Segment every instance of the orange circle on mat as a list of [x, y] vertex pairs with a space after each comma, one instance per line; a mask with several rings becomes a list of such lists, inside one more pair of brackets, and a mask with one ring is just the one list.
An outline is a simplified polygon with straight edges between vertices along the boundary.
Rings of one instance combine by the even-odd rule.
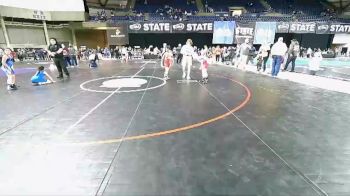
[[210, 119], [181, 127], [173, 129], [167, 130], [159, 131], [152, 133], [134, 136], [132, 136], [121, 138], [110, 139], [106, 140], [102, 140], [87, 142], [76, 143], [72, 143], [72, 145], [90, 145], [107, 144], [116, 143], [124, 141], [136, 140], [153, 138], [176, 133], [187, 131], [191, 129], [197, 128], [214, 122], [222, 119], [228, 116], [244, 107], [249, 101], [251, 97], [251, 92], [249, 88], [247, 86], [240, 82], [227, 77], [222, 76], [218, 76], [229, 80], [230, 80], [235, 83], [239, 84], [241, 86], [245, 89], [246, 95], [245, 99], [237, 106], [229, 110], [228, 112]]

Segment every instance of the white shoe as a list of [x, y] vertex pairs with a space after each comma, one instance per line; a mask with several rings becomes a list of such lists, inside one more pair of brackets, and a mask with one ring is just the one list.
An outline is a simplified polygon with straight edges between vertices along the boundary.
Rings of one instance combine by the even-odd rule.
[[186, 73], [183, 73], [182, 78], [185, 79], [186, 77]]
[[187, 77], [187, 80], [191, 80], [191, 77]]

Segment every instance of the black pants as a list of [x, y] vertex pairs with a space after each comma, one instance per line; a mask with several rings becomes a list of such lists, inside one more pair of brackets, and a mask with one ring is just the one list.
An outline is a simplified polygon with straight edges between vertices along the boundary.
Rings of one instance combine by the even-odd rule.
[[256, 63], [257, 69], [257, 71], [260, 71], [262, 66], [262, 62], [263, 64], [262, 60], [257, 60], [257, 65]]
[[216, 55], [216, 62], [219, 62], [220, 60], [220, 55]]
[[53, 60], [56, 66], [59, 73], [59, 76], [63, 76], [63, 70], [64, 72], [68, 77], [69, 75], [69, 73], [66, 66], [66, 63], [65, 63], [63, 58], [54, 58]]
[[287, 69], [289, 65], [291, 61], [292, 63], [292, 67], [291, 71], [294, 72], [295, 66], [295, 62], [297, 57], [295, 56], [291, 56], [293, 55], [289, 56], [285, 65], [284, 70], [288, 70]]
[[263, 72], [265, 72], [266, 68], [266, 64], [268, 60], [269, 57], [267, 56], [268, 57], [263, 57]]
[[177, 62], [179, 65], [182, 61], [183, 55], [182, 54], [178, 54], [177, 58]]

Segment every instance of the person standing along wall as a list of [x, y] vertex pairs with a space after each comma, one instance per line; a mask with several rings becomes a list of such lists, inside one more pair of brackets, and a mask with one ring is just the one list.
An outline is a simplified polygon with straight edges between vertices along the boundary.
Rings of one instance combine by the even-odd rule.
[[67, 49], [63, 43], [62, 45], [63, 51], [64, 61], [67, 67], [69, 65], [70, 68], [72, 66], [69, 52], [68, 47]]
[[215, 50], [215, 54], [216, 62], [219, 63], [221, 58], [220, 59], [221, 55], [221, 49], [219, 45], [217, 46], [216, 46]]
[[269, 56], [270, 46], [271, 45], [266, 43], [264, 44], [259, 48], [259, 52], [257, 53], [261, 54], [262, 60], [262, 71], [265, 72], [266, 68], [266, 64], [268, 60]]
[[306, 54], [307, 58], [311, 58], [312, 57], [312, 53], [313, 53], [312, 49], [309, 47], [306, 52]]
[[249, 39], [245, 39], [245, 42], [244, 43], [240, 45], [239, 50], [239, 56], [240, 54], [239, 63], [237, 66], [238, 66], [242, 69], [245, 70], [246, 68], [247, 62], [248, 64], [248, 59], [251, 48], [251, 45], [249, 43]]
[[77, 49], [75, 48], [71, 45], [70, 44], [68, 50], [70, 55], [71, 63], [73, 66], [78, 66], [77, 57]]
[[316, 73], [316, 72], [320, 70], [320, 65], [323, 58], [322, 55], [321, 49], [317, 49], [313, 55], [313, 56], [309, 62], [309, 67], [310, 75], [315, 75]]
[[288, 52], [288, 58], [284, 68], [283, 71], [285, 71], [287, 70], [290, 63], [292, 62], [292, 67], [290, 72], [295, 72], [295, 63], [299, 53], [300, 53], [300, 49], [299, 42], [297, 40], [293, 39], [289, 47]]
[[278, 75], [280, 68], [281, 64], [283, 63], [284, 57], [288, 49], [286, 45], [283, 41], [283, 39], [284, 38], [280, 37], [277, 42], [273, 45], [271, 49], [271, 53], [273, 61], [272, 62], [272, 66], [271, 73], [272, 77], [276, 77]]

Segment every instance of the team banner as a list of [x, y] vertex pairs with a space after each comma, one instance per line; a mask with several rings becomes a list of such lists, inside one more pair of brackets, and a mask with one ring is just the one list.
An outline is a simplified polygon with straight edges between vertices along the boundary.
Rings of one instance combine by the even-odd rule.
[[326, 22], [319, 22], [317, 23], [316, 34], [330, 34], [330, 24]]
[[215, 44], [233, 44], [234, 38], [235, 22], [233, 21], [215, 21], [214, 24], [213, 38], [212, 43]]
[[256, 22], [255, 29], [254, 44], [273, 44], [274, 42], [275, 35], [276, 31], [276, 22]]
[[311, 33], [315, 33], [316, 29], [316, 23], [314, 22], [291, 22], [289, 28], [289, 33], [297, 33], [302, 34]]
[[187, 23], [185, 22], [175, 22], [177, 23], [172, 23], [172, 33], [186, 33], [187, 25]]
[[276, 25], [277, 23], [276, 28], [276, 33], [287, 33], [289, 32], [289, 28], [290, 26], [289, 22], [277, 22]]
[[187, 22], [186, 27], [186, 33], [212, 33], [213, 31], [213, 23], [211, 22]]
[[235, 43], [240, 44], [240, 43], [244, 43], [245, 39], [249, 39], [252, 44], [252, 42], [254, 37], [255, 23], [251, 22], [236, 22], [235, 37]]
[[211, 22], [173, 22], [172, 25], [172, 33], [212, 33], [213, 31], [213, 23]]
[[[326, 23], [318, 22], [320, 23], [310, 22], [256, 22], [258, 28], [259, 29], [255, 30], [255, 22], [235, 22], [236, 27], [235, 28], [235, 43], [240, 42], [246, 38], [252, 38], [256, 35], [260, 35], [257, 30], [267, 33], [266, 29], [268, 28], [269, 36], [272, 35], [272, 30], [275, 29], [275, 33], [298, 33], [303, 34], [307, 33], [328, 34], [339, 34], [350, 33], [350, 24], [336, 23]], [[127, 24], [127, 29], [129, 33], [213, 33], [214, 26], [214, 22], [131, 22]], [[260, 43], [262, 36], [259, 36], [255, 42], [259, 40]], [[272, 24], [276, 24], [273, 29]], [[226, 22], [225, 20], [220, 22]], [[120, 24], [116, 24], [117, 26]]]
[[129, 33], [212, 33], [213, 31], [213, 23], [211, 22], [137, 22], [135, 23], [129, 23], [128, 27], [129, 31]]
[[330, 27], [330, 34], [345, 34], [350, 33], [350, 24], [331, 24]]
[[129, 23], [129, 28], [128, 26], [129, 32], [130, 33], [171, 33], [171, 22], [139, 22], [135, 23]]
[[127, 24], [119, 24], [116, 26], [112, 28], [114, 29], [108, 29], [107, 32], [107, 40], [109, 45], [128, 45], [129, 43], [129, 38], [128, 33]]

